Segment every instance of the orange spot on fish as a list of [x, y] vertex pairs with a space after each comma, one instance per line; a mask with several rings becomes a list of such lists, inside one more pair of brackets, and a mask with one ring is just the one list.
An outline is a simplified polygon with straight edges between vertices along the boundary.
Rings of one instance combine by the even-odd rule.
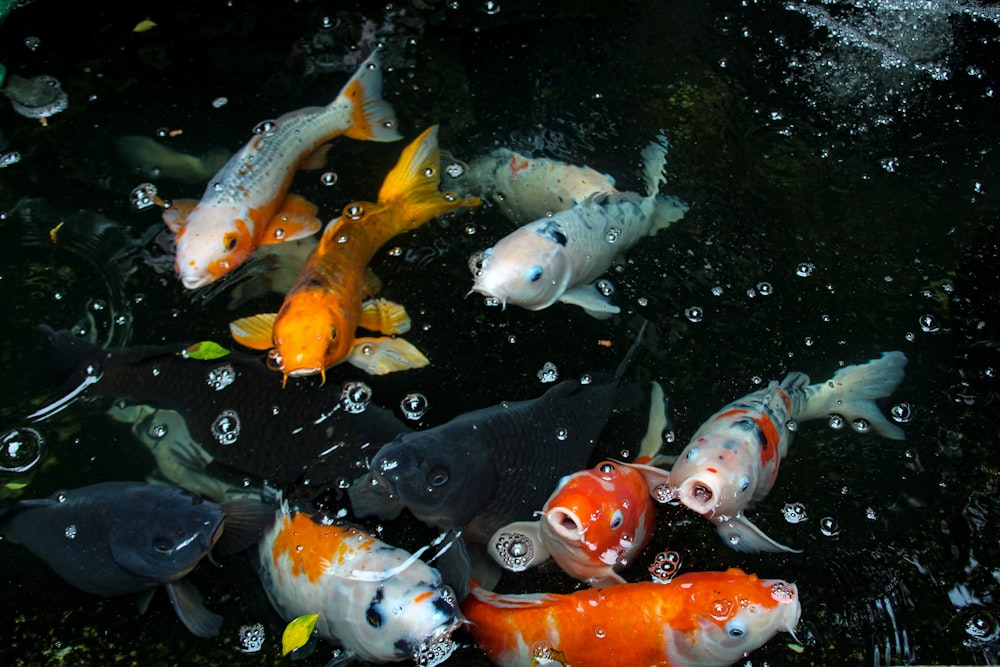
[[355, 553], [369, 551], [375, 540], [371, 535], [350, 526], [317, 524], [308, 516], [304, 514], [282, 517], [282, 527], [275, 537], [272, 546], [272, 562], [277, 566], [282, 555], [287, 555], [291, 562], [290, 569], [292, 577], [306, 576], [311, 583], [316, 583], [332, 562], [343, 563], [346, 558]]
[[761, 460], [765, 465], [778, 456], [778, 445], [780, 438], [777, 428], [771, 419], [766, 416], [753, 417], [753, 420], [761, 430], [765, 438], [767, 446], [761, 449]]
[[706, 468], [707, 472], [714, 473], [712, 474], [717, 474], [718, 472], [719, 471], [715, 468]]
[[429, 590], [420, 594], [414, 598], [413, 603], [419, 603], [433, 596], [434, 592]]
[[520, 163], [517, 160], [516, 156], [512, 155], [509, 166], [511, 171], [512, 175], [516, 175], [519, 171], [527, 169], [531, 165], [527, 159], [523, 159]]

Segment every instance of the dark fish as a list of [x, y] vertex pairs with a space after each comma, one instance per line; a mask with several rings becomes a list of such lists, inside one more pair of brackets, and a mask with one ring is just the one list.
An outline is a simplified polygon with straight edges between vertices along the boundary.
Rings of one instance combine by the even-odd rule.
[[135, 405], [144, 404], [177, 411], [183, 416], [190, 436], [218, 465], [280, 485], [290, 484], [305, 474], [317, 491], [341, 478], [351, 479], [365, 468], [366, 454], [409, 429], [389, 411], [369, 403], [361, 412], [351, 412], [354, 399], [332, 381], [322, 388], [313, 382], [293, 382], [284, 387], [260, 357], [233, 351], [218, 359], [205, 360], [182, 357], [188, 343], [130, 347], [119, 351], [105, 350], [71, 334], [41, 326], [49, 365], [67, 389], [67, 397], [31, 415], [38, 420], [61, 409], [71, 400], [82, 395], [101, 395]]
[[348, 491], [356, 516], [374, 515], [387, 520], [405, 509], [430, 526], [444, 530], [463, 528], [463, 535], [469, 542], [484, 543], [497, 529], [513, 521], [528, 519], [543, 505], [561, 477], [584, 468], [619, 395], [622, 375], [636, 352], [642, 331], [614, 375], [600, 372], [579, 380], [564, 380], [536, 399], [509, 402], [467, 413], [435, 428], [404, 434], [382, 448], [372, 460], [369, 473], [353, 483]]
[[240, 500], [220, 505], [208, 502], [197, 495], [175, 487], [150, 485], [134, 482], [108, 482], [52, 494], [48, 499], [21, 500], [0, 516], [0, 533], [30, 550], [68, 583], [88, 593], [109, 597], [142, 592], [139, 602], [140, 611], [144, 611], [154, 590], [164, 585], [177, 616], [194, 635], [205, 637], [217, 635], [223, 618], [203, 607], [201, 595], [185, 577], [219, 542], [219, 552], [234, 553], [253, 545], [273, 518], [274, 508], [255, 501]]

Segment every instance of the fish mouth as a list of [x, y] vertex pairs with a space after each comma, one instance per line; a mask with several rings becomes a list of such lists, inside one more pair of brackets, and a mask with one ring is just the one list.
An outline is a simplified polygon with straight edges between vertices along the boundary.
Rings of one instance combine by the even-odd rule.
[[549, 525], [556, 534], [563, 539], [569, 542], [579, 542], [583, 540], [586, 530], [579, 518], [576, 514], [564, 508], [554, 508], [549, 510], [545, 514], [545, 518]]
[[214, 279], [211, 275], [205, 274], [198, 274], [194, 275], [186, 274], [181, 276], [181, 280], [184, 287], [188, 289], [196, 289], [210, 284]]
[[481, 285], [477, 280], [468, 294], [475, 292], [484, 296], [487, 301], [487, 305], [499, 305], [505, 311], [508, 296], [504, 291], [489, 288]]
[[435, 667], [448, 659], [459, 645], [451, 638], [451, 634], [464, 623], [464, 619], [457, 612], [454, 618], [447, 624], [443, 626], [420, 642], [412, 647], [411, 656], [415, 664], [421, 667]]
[[714, 514], [719, 504], [718, 500], [719, 496], [718, 490], [708, 481], [693, 477], [684, 481], [679, 488], [679, 500], [690, 509], [700, 514], [710, 516]]

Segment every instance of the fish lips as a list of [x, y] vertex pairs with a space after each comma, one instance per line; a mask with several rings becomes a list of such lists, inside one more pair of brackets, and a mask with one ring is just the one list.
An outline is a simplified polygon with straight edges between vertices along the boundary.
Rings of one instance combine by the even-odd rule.
[[390, 483], [381, 475], [373, 471], [369, 472], [355, 480], [348, 489], [348, 493], [355, 515], [359, 517], [375, 516], [384, 520], [394, 519], [399, 516], [404, 508]]

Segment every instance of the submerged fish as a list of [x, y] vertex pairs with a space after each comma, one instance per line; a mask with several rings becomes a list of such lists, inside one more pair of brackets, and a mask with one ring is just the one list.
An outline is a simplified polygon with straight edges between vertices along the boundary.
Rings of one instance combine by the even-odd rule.
[[509, 570], [520, 571], [539, 564], [550, 557], [569, 575], [594, 586], [605, 586], [626, 581], [616, 572], [630, 565], [634, 557], [644, 549], [654, 529], [656, 506], [651, 490], [668, 483], [670, 473], [657, 467], [604, 460], [593, 468], [564, 477], [541, 511], [541, 520], [512, 523], [498, 530], [488, 542], [488, 552], [499, 564]]
[[414, 555], [385, 543], [364, 531], [352, 526], [290, 511], [286, 505], [278, 512], [276, 521], [259, 544], [259, 574], [272, 605], [286, 621], [307, 614], [319, 614], [315, 628], [320, 637], [342, 645], [350, 657], [380, 663], [412, 659], [419, 665], [434, 666], [447, 659], [457, 646], [450, 636], [462, 621], [454, 594], [442, 581], [438, 572]]
[[[385, 179], [376, 203], [356, 202], [345, 207], [344, 215], [329, 223], [316, 249], [310, 254], [277, 314], [273, 313], [242, 318], [229, 325], [235, 340], [254, 349], [270, 349], [271, 363], [287, 377], [320, 373], [325, 378], [326, 369], [345, 360], [373, 375], [426, 366], [429, 360], [412, 345], [396, 335], [410, 330], [410, 319], [402, 306], [383, 299], [371, 299], [364, 272], [377, 250], [392, 237], [415, 229], [435, 217], [460, 207], [480, 205], [478, 197], [463, 198], [439, 192], [440, 172], [437, 125], [427, 129], [404, 150], [398, 163]], [[386, 334], [379, 338], [354, 336], [358, 327]]]
[[282, 243], [313, 234], [320, 229], [315, 206], [288, 191], [296, 170], [323, 166], [330, 139], [343, 135], [359, 140], [392, 141], [399, 139], [393, 110], [381, 97], [381, 68], [376, 51], [363, 63], [333, 101], [327, 107], [307, 107], [260, 124], [254, 137], [229, 160], [210, 182], [200, 201], [187, 199], [176, 200], [163, 213], [164, 221], [176, 235], [176, 269], [185, 287], [193, 289], [208, 284], [237, 267], [262, 244]]
[[370, 473], [354, 482], [348, 490], [356, 516], [395, 517], [405, 508], [424, 523], [443, 530], [462, 528], [465, 539], [484, 544], [497, 529], [513, 521], [528, 519], [543, 503], [560, 478], [584, 467], [615, 404], [624, 372], [635, 354], [642, 332], [614, 374], [598, 373], [581, 380], [567, 380], [556, 385], [538, 398], [501, 404], [463, 414], [440, 426], [403, 435], [383, 447], [371, 460]]
[[500, 148], [467, 164], [453, 159], [448, 167], [455, 170], [455, 175], [445, 178], [446, 187], [479, 195], [493, 201], [508, 219], [518, 224], [530, 222], [573, 207], [594, 194], [615, 192], [615, 183], [611, 177], [586, 166], [579, 166], [546, 158], [530, 158], [506, 148]]
[[777, 632], [793, 632], [802, 610], [796, 586], [781, 580], [760, 580], [735, 568], [724, 572], [686, 573], [665, 584], [649, 582], [631, 583], [578, 591], [569, 595], [549, 594], [500, 595], [474, 588], [461, 607], [477, 645], [500, 667], [521, 667], [529, 664], [534, 656], [551, 648], [561, 652], [572, 667], [723, 667], [736, 662], [771, 639]]
[[139, 171], [141, 176], [152, 179], [169, 178], [188, 183], [203, 183], [217, 173], [230, 158], [230, 152], [223, 148], [213, 148], [198, 156], [181, 153], [148, 137], [135, 135], [127, 135], [115, 139], [116, 151], [121, 159]]
[[665, 178], [666, 143], [653, 142], [643, 151], [647, 196], [631, 192], [600, 191], [571, 207], [525, 225], [503, 238], [492, 247], [472, 257], [469, 264], [475, 278], [472, 290], [497, 301], [502, 305], [514, 304], [530, 310], [541, 310], [558, 301], [578, 305], [595, 318], [605, 318], [620, 311], [594, 283], [611, 265], [615, 258], [646, 236], [651, 236], [683, 217], [688, 207], [675, 198], [657, 195], [658, 191]]
[[194, 635], [205, 637], [217, 635], [223, 619], [203, 607], [201, 595], [184, 577], [218, 545], [222, 552], [234, 553], [250, 546], [259, 539], [263, 518], [272, 516], [274, 510], [254, 501], [239, 500], [217, 505], [187, 491], [171, 487], [129, 482], [107, 482], [56, 493], [46, 499], [20, 501], [0, 517], [0, 534], [24, 546], [70, 584], [86, 592], [107, 597], [144, 592], [139, 602], [140, 611], [144, 611], [154, 590], [164, 585], [177, 616]]
[[796, 425], [809, 420], [834, 416], [850, 423], [859, 431], [872, 430], [886, 438], [901, 440], [904, 436], [902, 430], [888, 421], [880, 411], [875, 401], [890, 395], [902, 380], [907, 359], [903, 352], [893, 351], [866, 363], [840, 368], [829, 381], [810, 385], [808, 376], [800, 372], [789, 373], [780, 384], [772, 380], [768, 387], [749, 394], [723, 408], [701, 425], [671, 468], [669, 495], [716, 524], [720, 535], [728, 545], [739, 551], [796, 551], [774, 541], [744, 516], [744, 510], [767, 495], [776, 480], [779, 464], [787, 453]]
[[65, 407], [72, 399], [87, 395], [105, 396], [129, 404], [144, 404], [181, 413], [199, 454], [188, 454], [196, 473], [205, 455], [217, 464], [282, 486], [305, 476], [316, 493], [341, 478], [351, 479], [365, 469], [369, 453], [409, 428], [390, 412], [371, 403], [357, 403], [351, 395], [352, 385], [318, 388], [302, 382], [282, 389], [260, 358], [233, 351], [212, 361], [184, 357], [189, 344], [137, 346], [115, 351], [103, 349], [69, 333], [42, 327], [47, 360], [68, 395], [31, 416], [39, 420]]

